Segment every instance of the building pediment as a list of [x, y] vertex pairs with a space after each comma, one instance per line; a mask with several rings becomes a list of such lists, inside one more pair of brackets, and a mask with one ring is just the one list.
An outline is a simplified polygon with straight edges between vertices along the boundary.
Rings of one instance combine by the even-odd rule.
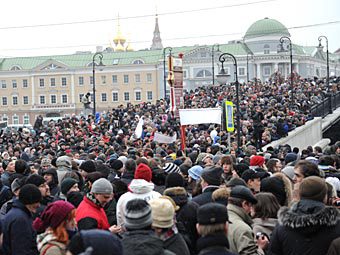
[[211, 57], [211, 48], [209, 47], [199, 47], [190, 51], [185, 54], [185, 61], [187, 62], [201, 60], [207, 58], [205, 59], [210, 59]]
[[49, 59], [35, 67], [34, 70], [40, 71], [43, 70], [55, 70], [66, 69], [69, 67], [63, 63], [60, 62], [53, 59]]

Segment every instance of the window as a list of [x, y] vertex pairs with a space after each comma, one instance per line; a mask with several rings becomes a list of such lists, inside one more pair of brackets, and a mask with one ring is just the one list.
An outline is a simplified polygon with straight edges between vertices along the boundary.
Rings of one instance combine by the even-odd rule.
[[135, 99], [136, 101], [140, 101], [141, 99], [141, 92], [140, 91], [136, 91], [135, 94]]
[[153, 95], [152, 91], [147, 91], [147, 100], [153, 100]]
[[2, 117], [2, 121], [7, 122], [8, 122], [8, 118], [6, 114]]
[[140, 83], [141, 79], [140, 78], [140, 74], [135, 74], [135, 81], [136, 83]]
[[62, 77], [61, 82], [62, 82], [62, 86], [66, 86], [67, 85], [67, 81], [66, 77]]
[[129, 101], [130, 100], [130, 96], [129, 92], [124, 92], [124, 101]]
[[112, 83], [115, 84], [118, 82], [117, 75], [112, 75]]
[[50, 103], [52, 104], [56, 104], [57, 103], [57, 99], [56, 95], [51, 95], [50, 98]]
[[23, 103], [24, 105], [28, 105], [29, 101], [28, 96], [23, 96]]
[[134, 59], [133, 64], [144, 64], [144, 61], [139, 59], [135, 60]]
[[22, 83], [22, 87], [25, 88], [29, 87], [28, 86], [28, 80], [27, 79], [23, 79]]
[[68, 102], [68, 97], [65, 93], [63, 96], [62, 94], [61, 100], [62, 98], [62, 103], [65, 104], [69, 103]]
[[202, 70], [198, 72], [196, 76], [197, 78], [201, 78], [210, 77], [212, 76], [212, 73], [210, 71], [206, 70]]
[[112, 100], [113, 102], [117, 102], [118, 100], [118, 92], [113, 92], [112, 95]]
[[183, 78], [186, 79], [187, 77], [187, 70], [183, 70]]
[[55, 79], [56, 78], [51, 78], [50, 81], [50, 85], [51, 87], [55, 87], [56, 86]]
[[129, 75], [124, 75], [124, 81], [125, 85], [127, 83], [129, 83]]
[[271, 68], [269, 67], [264, 67], [264, 74], [265, 76], [269, 76], [271, 72]]
[[26, 114], [23, 118], [23, 124], [26, 125], [30, 124], [29, 121], [29, 116], [27, 115]]
[[90, 76], [90, 85], [93, 85], [93, 76]]
[[102, 84], [106, 84], [106, 77], [107, 76], [103, 75], [101, 77], [101, 82]]
[[1, 83], [1, 88], [6, 89], [7, 85], [6, 84], [6, 80], [2, 80]]
[[18, 105], [18, 97], [17, 96], [13, 96], [12, 99], [12, 104], [14, 105]]
[[15, 89], [17, 88], [17, 81], [16, 80], [12, 80], [12, 88]]
[[265, 44], [264, 47], [264, 54], [270, 54], [270, 46], [267, 44]]
[[15, 125], [19, 124], [19, 117], [16, 115], [15, 114], [12, 118], [13, 124]]
[[[45, 98], [44, 94], [43, 96], [42, 94], [40, 97], [39, 95], [39, 100], [40, 104], [45, 104], [46, 103]], [[52, 101], [52, 100], [51, 99], [51, 101]]]
[[151, 73], [147, 73], [147, 82], [152, 82], [152, 74]]
[[5, 106], [7, 105], [7, 97], [2, 97], [2, 105]]
[[245, 68], [244, 67], [240, 67], [239, 69], [238, 67], [238, 73], [240, 76], [244, 76], [245, 74]]
[[42, 77], [40, 80], [39, 78], [39, 83], [40, 87], [44, 87], [45, 85], [44, 80]]
[[80, 76], [82, 77], [78, 77], [78, 82], [79, 86], [83, 86], [84, 84], [84, 77]]
[[79, 102], [81, 102], [84, 95], [85, 94], [79, 94]]
[[101, 93], [101, 101], [103, 102], [107, 102], [107, 94], [105, 93]]

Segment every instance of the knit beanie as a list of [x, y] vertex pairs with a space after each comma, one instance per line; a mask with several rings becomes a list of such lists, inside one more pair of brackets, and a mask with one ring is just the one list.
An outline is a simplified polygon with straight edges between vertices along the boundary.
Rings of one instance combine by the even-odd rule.
[[292, 152], [291, 153], [287, 153], [284, 160], [285, 162], [285, 164], [287, 164], [296, 160], [297, 160], [297, 154]]
[[112, 185], [108, 180], [104, 178], [101, 178], [97, 180], [92, 184], [91, 191], [91, 193], [102, 194], [111, 194], [113, 193], [113, 189]]
[[142, 229], [148, 227], [152, 225], [152, 214], [151, 207], [145, 200], [139, 199], [132, 199], [126, 204], [125, 213], [125, 226], [127, 230]]
[[191, 167], [188, 171], [188, 175], [193, 179], [196, 181], [200, 179], [203, 169], [200, 165], [198, 165]]
[[164, 167], [163, 168], [164, 172], [168, 174], [173, 173], [179, 173], [180, 171], [179, 167], [176, 164], [172, 163], [166, 163]]
[[19, 194], [19, 201], [23, 203], [24, 205], [28, 205], [40, 202], [42, 198], [42, 197], [41, 193], [37, 186], [36, 186], [32, 184], [26, 184], [20, 189]]
[[179, 173], [176, 172], [168, 174], [165, 180], [165, 186], [166, 188], [177, 187], [184, 187], [185, 183], [184, 182], [184, 178]]
[[152, 171], [149, 166], [143, 163], [140, 163], [137, 167], [134, 175], [134, 179], [143, 179], [148, 182], [151, 182], [152, 176]]
[[223, 172], [222, 168], [212, 166], [214, 167], [208, 167], [203, 170], [201, 176], [201, 178], [205, 181], [210, 185], [212, 185], [219, 186], [221, 183], [221, 176]]
[[299, 187], [299, 194], [301, 199], [306, 199], [313, 200], [321, 202], [323, 202], [324, 199], [327, 193], [327, 187], [324, 179], [321, 178], [316, 176], [309, 176], [311, 177], [304, 178], [301, 183]]
[[68, 192], [77, 182], [78, 184], [77, 180], [76, 180], [72, 178], [65, 178], [62, 182], [60, 188], [61, 186], [61, 190], [62, 194], [67, 195]]
[[91, 173], [96, 171], [96, 165], [93, 160], [87, 160], [83, 162], [82, 162], [79, 168], [79, 169], [84, 171], [88, 173]]
[[173, 204], [167, 199], [161, 198], [156, 198], [158, 199], [153, 199], [149, 201], [149, 203], [152, 209], [152, 217], [153, 221], [152, 225], [153, 227], [164, 228], [169, 228], [173, 226], [174, 222], [175, 209]]
[[54, 202], [47, 205], [47, 206], [39, 217], [35, 219], [33, 223], [33, 227], [36, 231], [40, 232], [44, 232], [48, 227], [52, 227], [53, 229], [57, 228], [68, 215], [75, 208], [71, 203], [61, 200], [59, 200]]
[[67, 194], [67, 201], [71, 203], [73, 206], [77, 208], [82, 201], [84, 196], [82, 192], [76, 191], [72, 191]]
[[26, 180], [26, 184], [32, 184], [36, 186], [37, 187], [38, 187], [43, 184], [45, 183], [45, 179], [41, 176], [37, 174], [33, 174], [29, 176]]
[[117, 171], [121, 169], [122, 167], [123, 169], [123, 163], [122, 161], [117, 159], [117, 160], [110, 161], [110, 166], [113, 170]]
[[262, 166], [265, 162], [265, 160], [263, 156], [254, 155], [254, 157], [253, 155], [250, 159], [250, 166]]

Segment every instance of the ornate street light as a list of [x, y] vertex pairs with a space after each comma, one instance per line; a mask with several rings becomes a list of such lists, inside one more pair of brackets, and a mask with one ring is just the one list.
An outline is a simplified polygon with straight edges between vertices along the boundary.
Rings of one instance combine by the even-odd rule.
[[283, 44], [285, 40], [287, 40], [289, 41], [289, 45], [290, 57], [290, 69], [291, 75], [290, 79], [291, 95], [292, 104], [294, 104], [294, 95], [293, 78], [293, 64], [292, 47], [292, 43], [290, 38], [286, 36], [282, 36], [279, 41], [280, 41], [280, 47], [281, 45], [279, 52], [284, 52], [288, 51], [284, 49]]
[[96, 113], [96, 90], [95, 73], [95, 66], [97, 65], [95, 61], [97, 56], [99, 56], [98, 57], [100, 61], [98, 65], [99, 66], [104, 66], [103, 61], [102, 63], [103, 55], [103, 54], [99, 52], [98, 52], [93, 55], [92, 62], [93, 84], [93, 114], [95, 119]]
[[169, 50], [169, 54], [171, 57], [172, 47], [167, 47], [163, 49], [163, 74], [164, 90], [164, 100], [166, 97], [166, 86], [167, 82], [166, 71], [166, 51]]
[[214, 64], [215, 61], [214, 56], [215, 50], [215, 46], [217, 46], [217, 51], [219, 51], [219, 44], [214, 44], [212, 47], [212, 84], [214, 87], [215, 79]]

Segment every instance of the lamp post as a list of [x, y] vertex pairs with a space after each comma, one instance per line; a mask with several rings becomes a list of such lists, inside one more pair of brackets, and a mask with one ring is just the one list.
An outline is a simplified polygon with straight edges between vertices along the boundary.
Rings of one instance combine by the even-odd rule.
[[217, 46], [217, 51], [219, 51], [219, 44], [214, 44], [212, 47], [212, 85], [214, 86], [215, 80], [214, 65], [214, 61], [215, 63], [214, 58], [215, 46]]
[[92, 62], [93, 84], [93, 114], [95, 119], [96, 111], [96, 93], [95, 95], [96, 90], [95, 75], [95, 67], [96, 65], [95, 60], [98, 55], [100, 62], [98, 66], [104, 66], [103, 62], [102, 64], [103, 54], [99, 52], [98, 52], [93, 55]]
[[246, 57], [247, 64], [246, 62], [247, 68], [247, 82], [249, 82], [249, 67], [248, 69], [249, 61], [249, 55], [252, 56], [254, 55], [247, 53], [247, 59]]
[[229, 53], [222, 53], [219, 58], [219, 62], [221, 62], [221, 70], [218, 76], [222, 78], [229, 76], [225, 71], [224, 68], [224, 63], [228, 57], [232, 58], [234, 65], [235, 82], [236, 94], [236, 117], [237, 135], [237, 139], [238, 152], [239, 154], [241, 145], [240, 128], [240, 118], [239, 99], [239, 86], [237, 70], [237, 61], [234, 55], [233, 55]]
[[332, 100], [330, 88], [329, 83], [329, 59], [328, 42], [328, 38], [325, 36], [322, 35], [318, 37], [319, 44], [318, 47], [319, 49], [323, 49], [323, 47], [321, 43], [322, 39], [325, 39], [326, 41], [326, 54], [327, 70], [327, 78], [326, 83], [327, 89], [329, 93], [330, 108], [329, 110], [331, 114], [332, 112]]
[[291, 85], [290, 83], [291, 91], [291, 97], [292, 103], [293, 105], [294, 95], [293, 78], [293, 64], [292, 59], [293, 61], [292, 50], [292, 43], [290, 38], [286, 36], [282, 36], [279, 41], [280, 41], [281, 46], [281, 50], [280, 51], [282, 52], [287, 51], [283, 48], [283, 44], [285, 40], [287, 40], [289, 41], [290, 59], [290, 69], [291, 75], [290, 79]]
[[171, 47], [167, 47], [163, 49], [163, 74], [164, 90], [164, 100], [166, 97], [166, 81], [167, 83], [166, 70], [165, 72], [166, 68], [166, 51], [169, 50], [169, 54], [171, 55], [172, 49]]

